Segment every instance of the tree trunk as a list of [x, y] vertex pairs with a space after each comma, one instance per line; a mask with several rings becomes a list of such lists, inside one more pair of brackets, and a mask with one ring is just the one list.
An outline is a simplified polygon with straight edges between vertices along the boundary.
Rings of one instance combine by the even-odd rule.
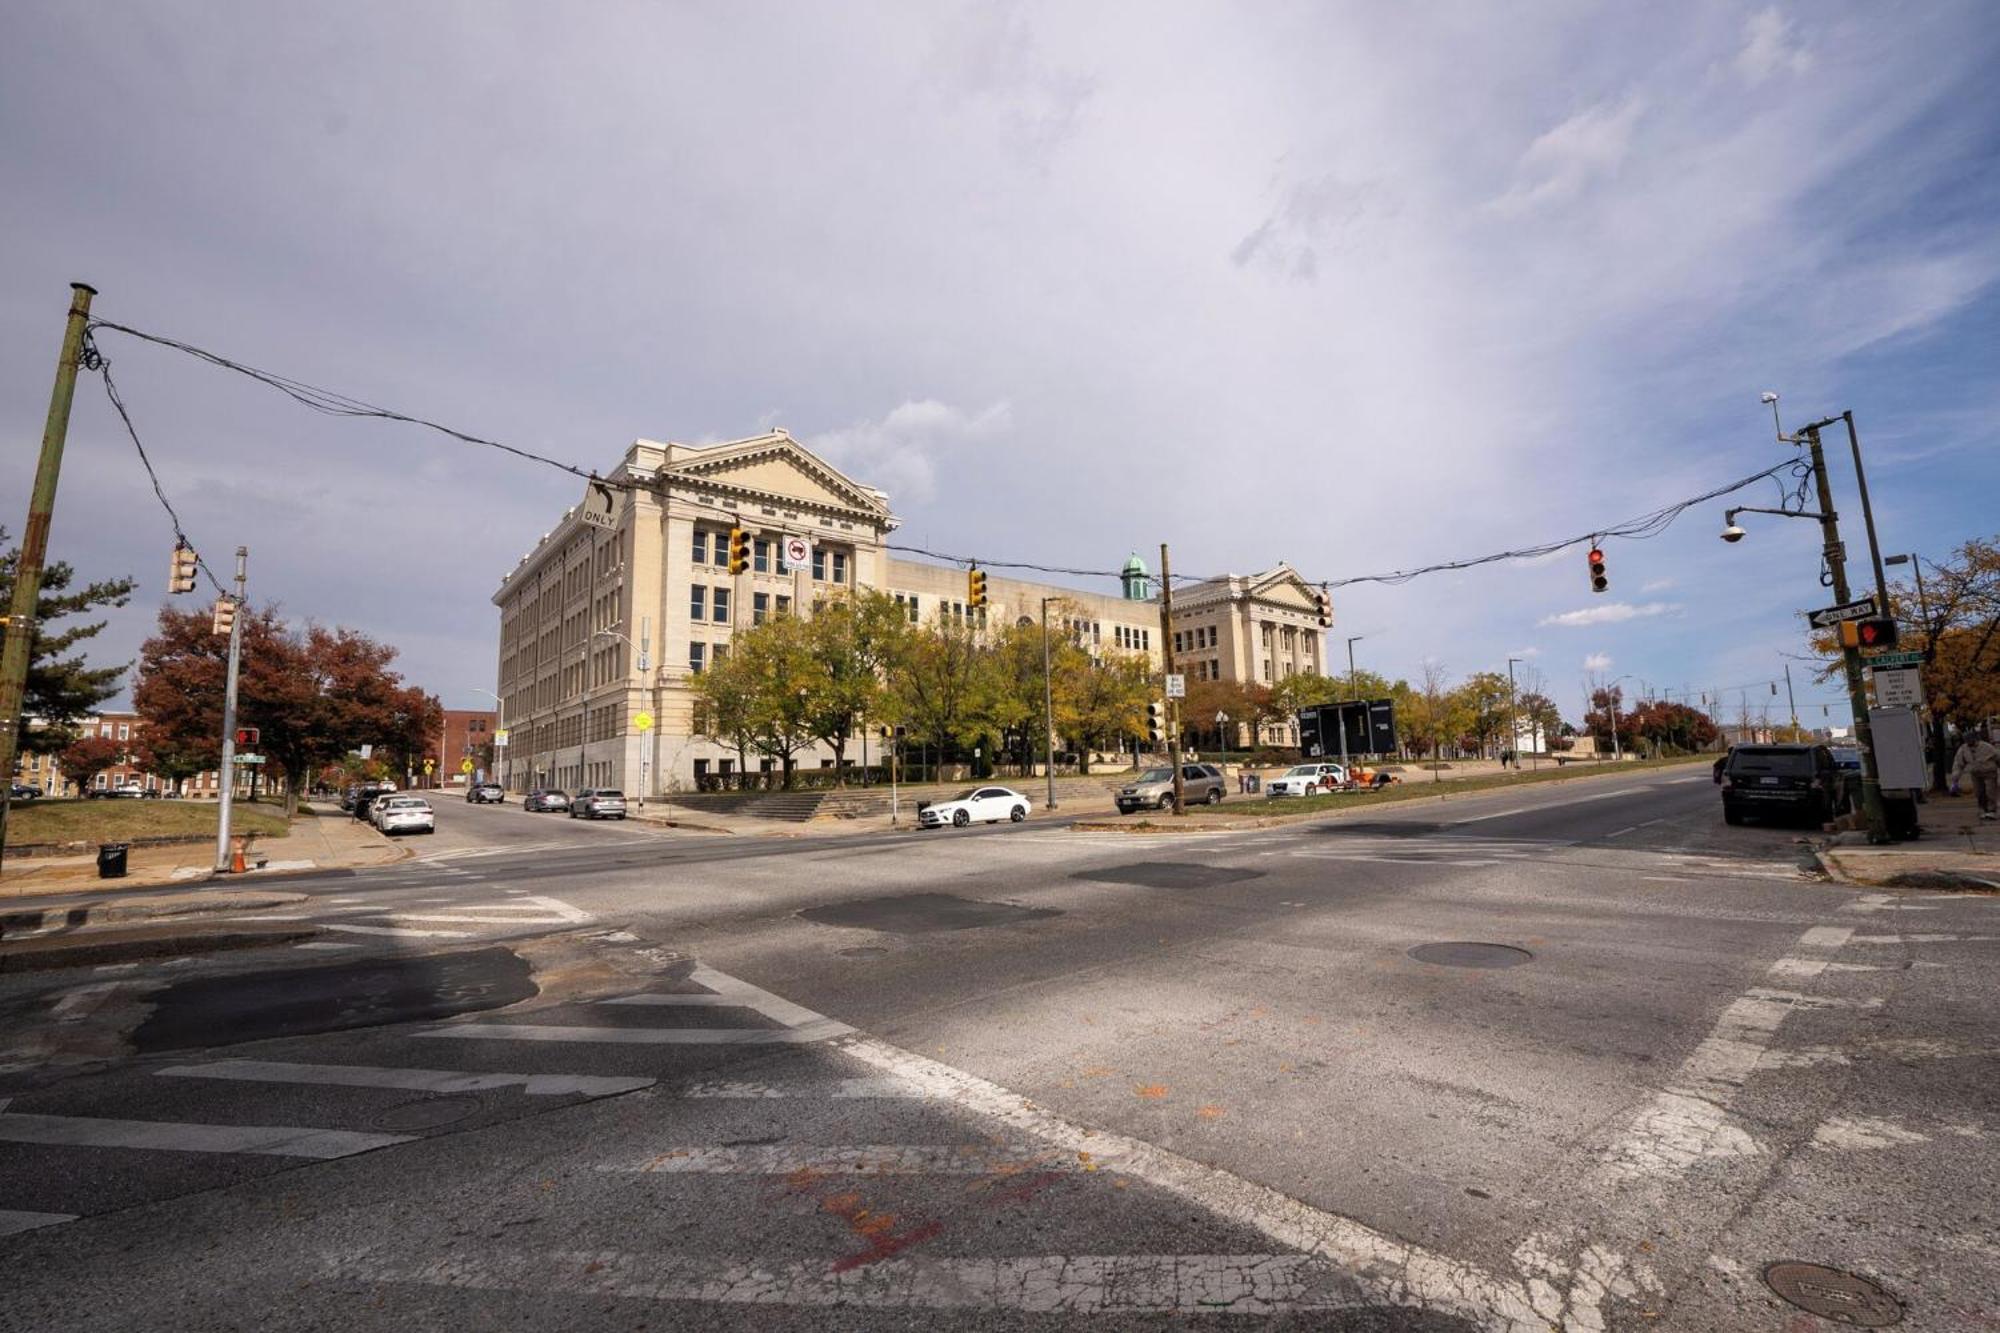
[[835, 762], [835, 787], [845, 788], [845, 751], [848, 738], [847, 733], [838, 733], [832, 740]]

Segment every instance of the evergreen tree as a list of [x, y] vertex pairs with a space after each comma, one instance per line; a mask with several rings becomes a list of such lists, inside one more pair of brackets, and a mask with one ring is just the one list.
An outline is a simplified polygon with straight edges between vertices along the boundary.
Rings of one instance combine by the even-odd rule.
[[[37, 630], [28, 671], [18, 739], [19, 752], [55, 753], [74, 739], [73, 724], [116, 695], [128, 663], [110, 667], [90, 667], [83, 652], [73, 650], [102, 631], [106, 623], [103, 619], [57, 627], [56, 622], [97, 609], [126, 606], [137, 582], [130, 578], [107, 580], [72, 589], [74, 570], [65, 562], [55, 562], [44, 567], [37, 605]], [[0, 606], [10, 605], [19, 555], [17, 546], [0, 551]], [[0, 546], [5, 546], [9, 535], [0, 527]], [[43, 724], [30, 729], [30, 719]]]

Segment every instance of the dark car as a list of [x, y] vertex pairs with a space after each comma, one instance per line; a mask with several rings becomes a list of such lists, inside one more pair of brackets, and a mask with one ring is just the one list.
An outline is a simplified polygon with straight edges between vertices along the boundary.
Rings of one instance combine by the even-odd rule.
[[1841, 770], [1827, 746], [1812, 744], [1737, 745], [1727, 755], [1720, 774], [1725, 822], [1735, 825], [1747, 818], [1787, 817], [1821, 825], [1843, 809]]
[[568, 795], [560, 789], [537, 789], [528, 793], [523, 802], [523, 811], [528, 812], [549, 812], [568, 810], [570, 803]]
[[466, 803], [504, 803], [505, 796], [504, 788], [494, 783], [478, 783], [469, 787], [465, 797]]
[[38, 788], [27, 784], [15, 783], [11, 785], [11, 799], [15, 801], [31, 801], [43, 797], [43, 792]]
[[396, 790], [393, 786], [369, 784], [359, 787], [356, 791], [351, 809], [357, 819], [369, 820], [371, 804], [380, 796], [395, 794]]
[[584, 818], [591, 819], [610, 818], [623, 821], [627, 816], [625, 799], [622, 791], [614, 789], [583, 789], [578, 792], [570, 805], [569, 814], [571, 818]]

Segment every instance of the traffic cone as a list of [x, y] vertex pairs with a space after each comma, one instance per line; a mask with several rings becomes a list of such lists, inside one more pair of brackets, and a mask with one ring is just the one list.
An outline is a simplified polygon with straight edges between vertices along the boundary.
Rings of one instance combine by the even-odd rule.
[[231, 872], [239, 874], [246, 873], [247, 869], [245, 854], [247, 842], [247, 837], [240, 835], [232, 836]]

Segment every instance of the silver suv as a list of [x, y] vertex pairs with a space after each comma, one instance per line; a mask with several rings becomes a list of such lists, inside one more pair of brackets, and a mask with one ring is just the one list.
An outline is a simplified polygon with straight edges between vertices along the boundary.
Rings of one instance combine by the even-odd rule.
[[569, 818], [601, 819], [606, 818], [623, 820], [627, 817], [626, 804], [622, 791], [613, 789], [583, 789], [576, 794], [569, 807]]
[[[1142, 772], [1132, 783], [1118, 790], [1116, 801], [1120, 813], [1128, 814], [1143, 809], [1171, 810], [1174, 799], [1172, 767], [1161, 767]], [[1214, 764], [1190, 763], [1182, 766], [1184, 799], [1188, 804], [1221, 802], [1226, 782], [1221, 772]]]

